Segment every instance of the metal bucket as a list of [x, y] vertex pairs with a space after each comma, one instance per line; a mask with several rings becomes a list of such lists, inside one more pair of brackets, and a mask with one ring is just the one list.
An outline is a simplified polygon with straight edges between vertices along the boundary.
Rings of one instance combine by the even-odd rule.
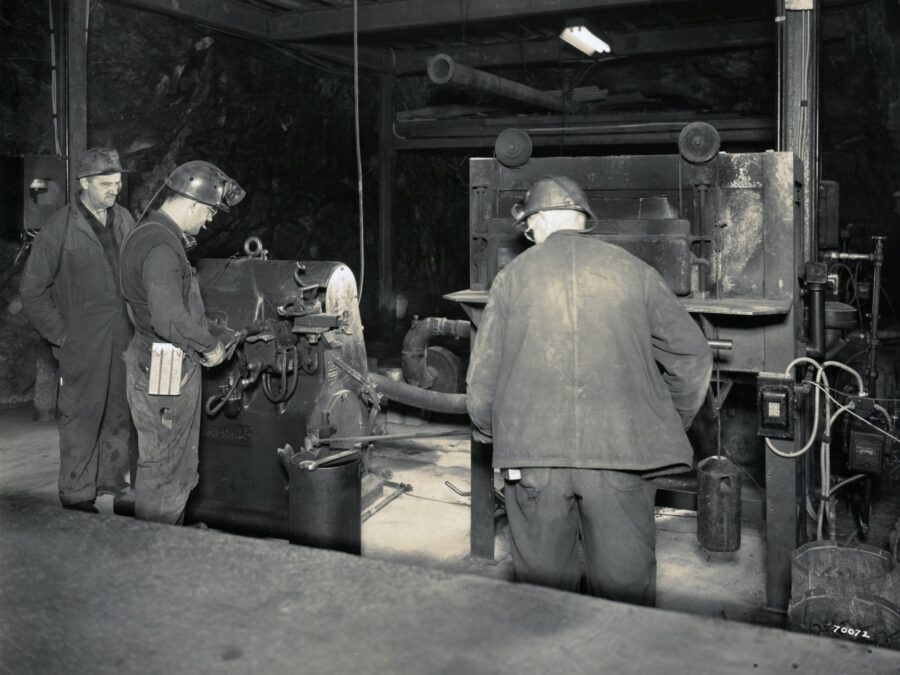
[[357, 455], [352, 457], [310, 470], [298, 467], [295, 462], [289, 462], [289, 538], [292, 543], [341, 551], [358, 555], [361, 553], [361, 457]]
[[701, 546], [709, 551], [718, 552], [729, 552], [739, 550], [741, 541], [741, 484], [737, 466], [727, 458], [714, 456], [701, 461], [698, 465], [698, 501], [697, 534]]

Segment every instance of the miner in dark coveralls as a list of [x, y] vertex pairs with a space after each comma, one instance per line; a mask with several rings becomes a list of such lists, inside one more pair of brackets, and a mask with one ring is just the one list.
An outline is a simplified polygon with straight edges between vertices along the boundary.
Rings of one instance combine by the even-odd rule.
[[[131, 312], [136, 332], [126, 353], [128, 400], [137, 432], [139, 453], [135, 490], [135, 515], [138, 519], [180, 524], [190, 492], [198, 481], [198, 451], [201, 411], [200, 364], [211, 368], [224, 360], [226, 347], [209, 329], [195, 273], [185, 252], [194, 245], [194, 237], [221, 209], [226, 211], [244, 198], [244, 191], [217, 167], [204, 161], [191, 161], [177, 167], [165, 181], [167, 191], [160, 209], [149, 214], [134, 230], [123, 245], [121, 260], [121, 276], [123, 292]], [[163, 343], [178, 348], [182, 356], [179, 393], [172, 395], [150, 394], [149, 378], [153, 343]]]
[[477, 440], [494, 443], [493, 464], [504, 472], [512, 558], [516, 580], [577, 591], [580, 580], [578, 547], [580, 531], [588, 593], [635, 604], [654, 605], [656, 573], [654, 507], [655, 490], [649, 478], [691, 469], [692, 451], [685, 433], [703, 401], [711, 373], [712, 354], [700, 330], [654, 269], [617, 246], [586, 235], [587, 219], [594, 217], [585, 194], [577, 183], [566, 177], [549, 177], [538, 181], [512, 211], [520, 227], [536, 245], [509, 263], [494, 280], [474, 344], [468, 375], [467, 401]]
[[60, 366], [59, 421], [60, 449], [59, 496], [63, 507], [96, 513], [95, 498], [103, 494], [117, 494], [127, 487], [126, 476], [130, 464], [131, 424], [125, 393], [125, 369], [122, 357], [132, 332], [118, 283], [119, 250], [122, 243], [135, 224], [128, 210], [116, 203], [123, 169], [115, 149], [91, 148], [80, 157], [75, 174], [81, 189], [68, 206], [53, 214], [36, 237], [20, 283], [20, 291], [25, 312], [40, 334], [50, 342]]

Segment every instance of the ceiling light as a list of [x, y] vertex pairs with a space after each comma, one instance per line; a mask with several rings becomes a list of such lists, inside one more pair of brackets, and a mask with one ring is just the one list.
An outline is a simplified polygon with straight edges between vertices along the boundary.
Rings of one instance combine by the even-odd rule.
[[582, 19], [569, 20], [566, 27], [560, 35], [561, 39], [589, 56], [599, 53], [606, 53], [611, 52], [611, 47], [605, 41], [598, 37], [590, 30]]

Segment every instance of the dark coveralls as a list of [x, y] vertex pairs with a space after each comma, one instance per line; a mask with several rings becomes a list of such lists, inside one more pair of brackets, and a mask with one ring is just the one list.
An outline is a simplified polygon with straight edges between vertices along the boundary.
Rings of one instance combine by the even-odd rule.
[[125, 478], [130, 463], [131, 425], [125, 394], [125, 369], [121, 356], [131, 338], [132, 330], [118, 285], [117, 264], [120, 244], [135, 225], [129, 211], [117, 204], [107, 210], [107, 225], [103, 225], [84, 207], [79, 196], [74, 196], [70, 205], [52, 214], [35, 239], [19, 286], [25, 312], [40, 334], [53, 345], [53, 352], [60, 365], [59, 425], [60, 447], [59, 497], [64, 506], [94, 500], [98, 494], [117, 493], [127, 486]]
[[[176, 524], [181, 519], [190, 493], [198, 481], [198, 450], [201, 414], [201, 392], [200, 355], [214, 348], [218, 340], [209, 331], [195, 273], [187, 258], [184, 247], [186, 239], [177, 224], [164, 213], [157, 211], [152, 213], [136, 228], [123, 245], [121, 259], [121, 283], [135, 328], [135, 334], [126, 353], [128, 400], [138, 436], [139, 455], [135, 489], [135, 516], [140, 519]], [[181, 393], [175, 396], [149, 395], [148, 376], [153, 342], [168, 342], [183, 350]]]
[[646, 478], [689, 470], [693, 454], [685, 432], [703, 401], [711, 373], [712, 355], [704, 336], [655, 270], [618, 247], [574, 231], [558, 231], [514, 260], [496, 276], [475, 340], [468, 375], [467, 405], [475, 428], [494, 442], [494, 467], [521, 469], [521, 479], [505, 483], [513, 568], [518, 580], [575, 591], [579, 583], [578, 533], [582, 536], [588, 593], [617, 600], [648, 605], [655, 604], [655, 561], [654, 487]]

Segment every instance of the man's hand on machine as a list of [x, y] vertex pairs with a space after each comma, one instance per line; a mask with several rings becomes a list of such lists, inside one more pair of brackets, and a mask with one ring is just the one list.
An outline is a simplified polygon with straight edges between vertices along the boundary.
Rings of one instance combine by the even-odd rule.
[[217, 340], [215, 347], [211, 350], [203, 354], [200, 360], [203, 366], [209, 367], [213, 367], [221, 363], [226, 358], [226, 349], [221, 340]]

